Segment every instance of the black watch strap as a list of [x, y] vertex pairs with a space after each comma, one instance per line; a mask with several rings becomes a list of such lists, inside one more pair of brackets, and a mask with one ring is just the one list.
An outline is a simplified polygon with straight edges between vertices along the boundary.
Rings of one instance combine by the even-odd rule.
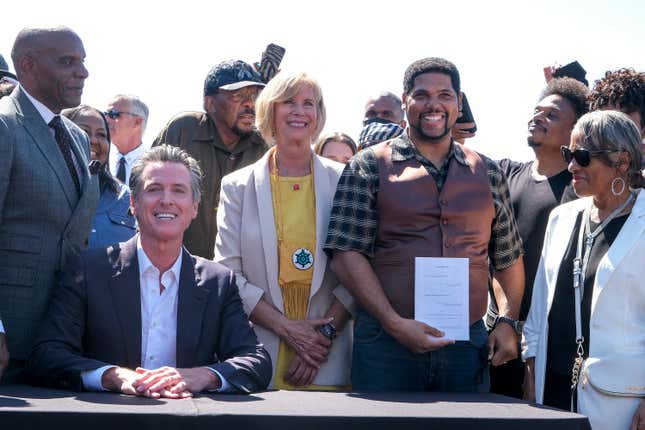
[[335, 326], [329, 322], [318, 327], [318, 331], [324, 336], [330, 340], [332, 340], [337, 336], [337, 332]]

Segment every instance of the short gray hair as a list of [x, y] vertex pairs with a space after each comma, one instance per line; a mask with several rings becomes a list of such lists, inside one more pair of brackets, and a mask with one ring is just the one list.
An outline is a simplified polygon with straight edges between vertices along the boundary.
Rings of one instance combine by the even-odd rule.
[[142, 184], [141, 177], [146, 165], [154, 163], [177, 163], [182, 164], [189, 170], [191, 178], [191, 188], [193, 201], [197, 202], [201, 201], [202, 171], [197, 161], [186, 152], [178, 147], [162, 144], [146, 151], [133, 165], [129, 181], [129, 185], [132, 196], [136, 202], [140, 193]]
[[113, 102], [120, 100], [123, 100], [129, 103], [133, 112], [131, 113], [138, 115], [143, 119], [142, 126], [142, 134], [144, 133], [146, 128], [149, 114], [149, 109], [145, 103], [136, 95], [124, 94], [118, 94], [114, 97]]
[[[604, 150], [625, 152], [629, 154], [631, 160], [627, 172], [627, 182], [630, 188], [645, 188], [645, 181], [641, 172], [642, 155], [641, 148], [643, 144], [640, 133], [634, 121], [622, 112], [606, 110], [608, 111], [596, 111], [585, 114], [577, 121], [572, 132], [572, 136], [578, 135], [583, 139], [585, 147], [592, 151], [600, 151]], [[609, 166], [616, 166], [616, 161], [611, 158], [612, 153], [602, 153], [596, 158]]]

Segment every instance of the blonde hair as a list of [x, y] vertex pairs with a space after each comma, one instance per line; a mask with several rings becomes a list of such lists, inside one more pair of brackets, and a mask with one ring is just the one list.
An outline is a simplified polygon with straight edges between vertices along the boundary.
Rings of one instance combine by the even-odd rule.
[[274, 131], [274, 115], [276, 103], [287, 100], [295, 96], [303, 87], [308, 85], [312, 87], [317, 109], [317, 122], [315, 132], [312, 141], [315, 141], [324, 127], [326, 118], [326, 111], [320, 86], [316, 80], [303, 72], [294, 74], [286, 74], [282, 71], [272, 79], [261, 92], [256, 102], [256, 127], [266, 142], [270, 144], [275, 144]]

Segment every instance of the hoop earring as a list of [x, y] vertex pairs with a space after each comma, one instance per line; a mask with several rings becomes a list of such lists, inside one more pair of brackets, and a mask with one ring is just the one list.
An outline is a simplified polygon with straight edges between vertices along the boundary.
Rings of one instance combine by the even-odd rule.
[[[625, 190], [626, 186], [626, 184], [625, 180], [619, 177], [615, 178], [614, 178], [611, 184], [611, 191], [614, 196], [618, 196], [622, 195]], [[616, 185], [617, 181], [619, 183], [621, 187], [619, 192], [615, 190]]]

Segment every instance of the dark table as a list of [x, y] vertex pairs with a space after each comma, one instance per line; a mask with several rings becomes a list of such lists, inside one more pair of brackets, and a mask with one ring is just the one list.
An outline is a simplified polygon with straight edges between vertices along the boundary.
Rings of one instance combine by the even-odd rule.
[[0, 429], [7, 430], [44, 428], [73, 430], [128, 429], [199, 429], [220, 430], [224, 429], [331, 430], [349, 429], [353, 430], [450, 429], [507, 429], [590, 430], [588, 420], [583, 416], [536, 405], [494, 394], [398, 393], [368, 394], [350, 393], [272, 391], [248, 395], [205, 395], [183, 400], [158, 400], [108, 393], [78, 393], [16, 385], [0, 386]]

